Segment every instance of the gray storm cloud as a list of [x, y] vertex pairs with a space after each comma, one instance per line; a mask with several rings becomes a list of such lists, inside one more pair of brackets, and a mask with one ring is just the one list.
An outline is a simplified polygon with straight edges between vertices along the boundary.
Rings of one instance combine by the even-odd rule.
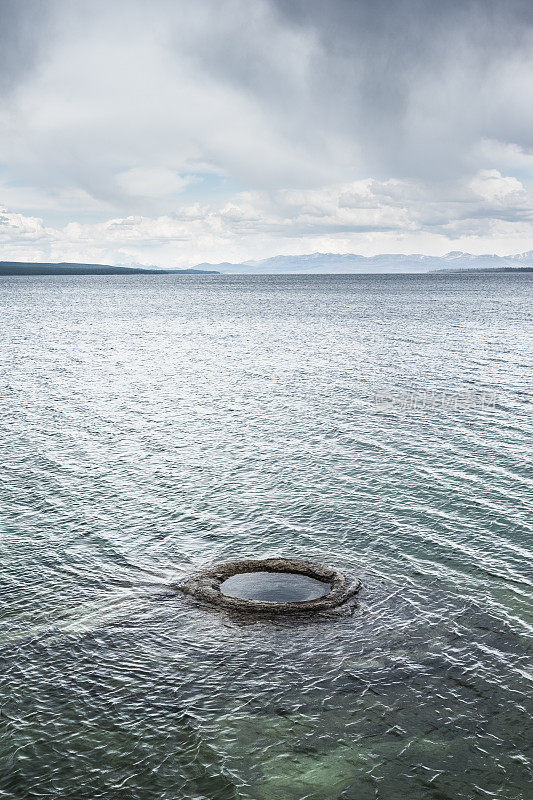
[[[94, 115], [85, 121], [94, 136], [94, 145], [84, 141], [89, 161], [96, 161], [100, 153], [107, 159], [106, 140], [123, 139], [126, 152], [143, 161], [160, 143], [167, 148], [173, 132], [185, 158], [206, 162], [250, 186], [281, 185], [283, 173], [290, 184], [320, 183], [328, 170], [336, 177], [442, 176], [462, 171], [471, 163], [481, 140], [496, 140], [526, 148], [532, 147], [533, 105], [528, 99], [533, 77], [533, 5], [529, 2], [424, 2], [409, 0], [376, 0], [372, 2], [296, 0], [204, 2], [54, 2], [2, 1], [2, 70], [5, 87], [43, 113], [32, 87], [44, 89], [41, 102], [50, 101], [47, 129], [38, 131], [42, 139], [55, 132], [63, 143], [68, 136], [60, 104], [70, 102], [73, 114], [96, 107], [99, 93], [103, 110], [115, 101], [125, 114]], [[139, 118], [137, 126], [130, 125], [135, 112], [154, 116], [151, 126]], [[186, 90], [185, 83], [196, 90], [196, 100]], [[210, 110], [209, 99], [209, 91], [217, 96]], [[166, 105], [173, 101], [181, 105], [177, 110]], [[64, 71], [70, 67], [73, 73], [70, 81]], [[42, 88], [43, 69], [48, 83]], [[284, 169], [274, 167], [278, 158]]]
[[501, 140], [529, 148], [532, 143], [533, 104], [527, 102], [533, 67], [533, 5], [528, 1], [503, 3], [490, 0], [433, 2], [425, 0], [385, 0], [363, 3], [340, 0], [330, 3], [276, 0], [276, 7], [299, 28], [313, 31], [320, 44], [319, 63], [312, 76], [317, 106], [327, 103], [328, 117], [345, 136], [353, 135], [370, 161], [371, 170], [391, 174], [434, 176], [459, 171], [468, 165], [478, 142], [483, 139]]
[[[0, 0], [0, 148], [3, 185], [0, 202], [14, 211], [75, 223], [92, 215], [122, 216], [175, 214], [187, 192], [195, 192], [213, 226], [213, 208], [208, 186], [217, 182], [230, 187], [223, 200], [232, 207], [221, 218], [246, 218], [249, 226], [268, 210], [281, 219], [287, 192], [303, 192], [293, 235], [300, 235], [302, 218], [309, 236], [316, 210], [316, 230], [374, 230], [420, 226], [433, 227], [429, 219], [439, 219], [443, 236], [445, 215], [460, 219], [477, 175], [485, 193], [490, 181], [504, 181], [501, 197], [484, 197], [485, 206], [467, 210], [476, 219], [490, 218], [509, 224], [529, 219], [529, 200], [525, 199], [533, 171], [533, 104], [529, 101], [533, 82], [533, 5], [529, 2], [386, 0], [226, 0], [176, 1]], [[348, 184], [372, 178], [374, 187], [400, 180], [401, 210], [369, 223], [368, 209], [347, 220], [340, 200], [334, 220], [328, 199], [325, 219], [323, 196], [344, 198]], [[423, 215], [416, 210], [422, 194], [433, 212]], [[365, 205], [384, 203], [379, 193]]]

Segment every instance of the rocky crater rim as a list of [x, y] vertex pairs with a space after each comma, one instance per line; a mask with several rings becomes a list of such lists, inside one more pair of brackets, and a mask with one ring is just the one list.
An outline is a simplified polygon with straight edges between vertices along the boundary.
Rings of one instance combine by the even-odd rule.
[[[361, 587], [360, 581], [330, 567], [304, 560], [284, 558], [268, 558], [266, 559], [249, 559], [227, 562], [215, 565], [196, 573], [176, 586], [177, 589], [200, 600], [220, 608], [248, 613], [287, 614], [301, 614], [306, 615], [333, 610], [344, 605], [355, 596]], [[328, 586], [324, 593], [314, 599], [292, 600], [251, 599], [224, 593], [220, 590], [223, 583], [234, 576], [248, 575], [253, 572], [306, 576]]]

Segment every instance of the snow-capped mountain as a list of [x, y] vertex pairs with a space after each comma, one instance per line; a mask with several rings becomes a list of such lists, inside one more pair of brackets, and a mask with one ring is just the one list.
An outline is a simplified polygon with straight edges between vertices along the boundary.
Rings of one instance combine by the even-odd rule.
[[301, 273], [305, 274], [320, 273], [340, 274], [345, 273], [419, 273], [442, 270], [455, 270], [513, 268], [533, 267], [533, 251], [513, 255], [501, 256], [492, 254], [474, 255], [454, 250], [443, 256], [430, 256], [418, 254], [383, 254], [367, 257], [356, 254], [317, 253], [291, 256], [282, 255], [260, 260], [251, 260], [238, 263], [225, 262], [214, 264], [203, 263], [195, 266], [199, 269], [214, 269], [224, 273], [261, 274]]

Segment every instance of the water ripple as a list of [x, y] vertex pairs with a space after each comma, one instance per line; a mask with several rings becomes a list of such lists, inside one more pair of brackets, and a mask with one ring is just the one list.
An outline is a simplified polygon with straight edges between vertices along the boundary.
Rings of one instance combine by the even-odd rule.
[[[410, 798], [527, 800], [531, 783], [526, 734], [530, 720], [531, 551], [533, 478], [530, 471], [530, 276], [299, 276], [1, 278], [4, 313], [0, 348], [1, 488], [0, 578], [0, 798], [210, 800], [402, 800]], [[360, 576], [365, 586], [353, 615], [324, 623], [240, 619], [203, 609], [170, 589], [179, 577], [214, 560], [275, 555], [303, 557], [329, 563]], [[379, 408], [375, 394], [414, 392], [495, 392], [494, 406]]]

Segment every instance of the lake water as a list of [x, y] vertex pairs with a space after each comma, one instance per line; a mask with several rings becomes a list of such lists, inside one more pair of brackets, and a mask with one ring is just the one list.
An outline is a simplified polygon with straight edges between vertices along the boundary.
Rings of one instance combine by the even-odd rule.
[[282, 573], [257, 571], [233, 575], [221, 583], [220, 592], [224, 595], [249, 600], [278, 603], [283, 602], [307, 602], [324, 596], [330, 592], [331, 585], [308, 576], [294, 573]]
[[[532, 534], [531, 415], [532, 277], [523, 275], [334, 276], [170, 276], [1, 278], [2, 336], [0, 346], [1, 505], [0, 562], [0, 798], [184, 800], [411, 800], [425, 798], [525, 800], [531, 790], [527, 751]], [[360, 577], [364, 583], [355, 613], [325, 622], [263, 619], [246, 622], [196, 604], [170, 588], [174, 582], [215, 561], [279, 555], [315, 560]]]

